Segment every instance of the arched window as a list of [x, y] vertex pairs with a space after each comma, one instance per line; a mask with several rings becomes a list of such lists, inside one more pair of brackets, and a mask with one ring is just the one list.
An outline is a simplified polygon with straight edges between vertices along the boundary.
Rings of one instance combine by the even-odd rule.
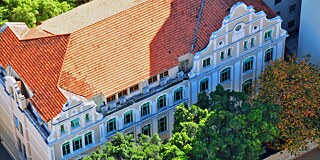
[[248, 71], [252, 69], [253, 69], [253, 57], [252, 57], [245, 59], [243, 62], [243, 73]]
[[242, 91], [246, 93], [247, 94], [251, 93], [252, 81], [252, 79], [248, 79], [250, 80], [246, 80], [242, 85]]
[[273, 58], [273, 54], [274, 50], [275, 49], [271, 48], [265, 51], [265, 55], [264, 62], [268, 62], [272, 60]]
[[85, 146], [89, 145], [89, 144], [93, 143], [92, 136], [92, 132], [91, 131], [89, 132], [84, 135], [85, 141]]
[[123, 118], [124, 122], [125, 125], [129, 123], [133, 122], [133, 111], [131, 110], [125, 113]]
[[146, 103], [144, 103], [141, 107], [141, 117], [145, 116], [149, 114], [150, 114], [150, 103], [148, 102]]
[[202, 79], [200, 82], [200, 92], [202, 92], [208, 90], [208, 78], [204, 78], [206, 79]]
[[183, 97], [183, 88], [181, 87], [177, 89], [174, 91], [174, 100], [175, 102], [182, 99]]
[[223, 69], [220, 73], [220, 83], [221, 83], [230, 79], [231, 77], [231, 67], [230, 67]]
[[82, 137], [80, 136], [78, 137], [76, 137], [76, 138], [72, 140], [73, 147], [73, 151], [75, 151], [82, 148]]
[[164, 95], [160, 96], [157, 100], [157, 108], [160, 109], [166, 106], [167, 106], [167, 100], [166, 95]]
[[70, 154], [70, 143], [68, 142], [64, 143], [62, 146], [62, 150], [63, 156], [68, 155], [66, 154]]
[[116, 130], [117, 126], [116, 128], [116, 118], [113, 118], [107, 121], [107, 132], [111, 132], [115, 130]]

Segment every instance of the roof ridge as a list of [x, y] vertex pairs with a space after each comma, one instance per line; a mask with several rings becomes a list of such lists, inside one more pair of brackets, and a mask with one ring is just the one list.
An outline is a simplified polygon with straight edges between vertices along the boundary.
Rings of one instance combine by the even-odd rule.
[[192, 44], [190, 52], [191, 54], [193, 52], [196, 41], [196, 39], [198, 31], [198, 26], [199, 26], [202, 14], [202, 12], [204, 5], [205, 0], [202, 0], [198, 16], [198, 18], [195, 30], [194, 35], [192, 42]]

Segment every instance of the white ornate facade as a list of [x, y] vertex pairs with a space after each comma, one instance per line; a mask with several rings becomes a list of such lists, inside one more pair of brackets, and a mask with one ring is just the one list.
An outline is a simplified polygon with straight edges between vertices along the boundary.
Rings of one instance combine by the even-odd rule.
[[[21, 86], [16, 82], [19, 78], [18, 73], [15, 73], [13, 68], [7, 67], [0, 78], [0, 108], [2, 128], [0, 133], [5, 140], [6, 145], [16, 159], [79, 159], [102, 146], [111, 139], [115, 132], [121, 132], [125, 134], [159, 134], [162, 139], [171, 137], [173, 128], [175, 107], [184, 102], [190, 105], [197, 102], [197, 94], [203, 91], [210, 92], [215, 90], [216, 85], [221, 84], [227, 89], [239, 91], [244, 90], [257, 78], [265, 66], [271, 61], [283, 57], [287, 32], [281, 28], [282, 20], [278, 17], [267, 19], [266, 14], [262, 11], [255, 13], [254, 8], [243, 3], [237, 3], [230, 10], [230, 14], [224, 18], [220, 29], [212, 33], [207, 47], [193, 55], [185, 56], [181, 59], [189, 59], [192, 67], [188, 73], [183, 73], [178, 66], [171, 68], [167, 71], [145, 80], [139, 83], [138, 87], [129, 88], [125, 91], [127, 95], [122, 99], [118, 92], [113, 98], [109, 99], [99, 94], [89, 99], [60, 89], [68, 99], [64, 105], [61, 113], [48, 123], [44, 123], [33, 108], [34, 113], [24, 110], [27, 108], [24, 96], [19, 91]], [[32, 91], [27, 89], [23, 93], [28, 93], [28, 97], [32, 97]], [[13, 114], [19, 119], [15, 128]]]

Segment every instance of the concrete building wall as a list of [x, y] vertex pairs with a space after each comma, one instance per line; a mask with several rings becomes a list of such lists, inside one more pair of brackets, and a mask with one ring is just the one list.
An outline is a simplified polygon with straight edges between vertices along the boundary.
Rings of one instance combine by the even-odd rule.
[[298, 57], [301, 57], [305, 55], [310, 54], [311, 56], [310, 62], [319, 66], [320, 64], [320, 33], [319, 27], [320, 25], [320, 17], [319, 19], [320, 12], [319, 7], [320, 9], [320, 1], [318, 0], [302, 0], [301, 19], [299, 36], [298, 47]]
[[[264, 0], [265, 3], [275, 12], [283, 19], [282, 28], [286, 29], [289, 33], [298, 29], [299, 29], [300, 19], [301, 4], [301, 0]], [[292, 24], [293, 20], [294, 22], [293, 26], [289, 27], [289, 22], [291, 22]], [[294, 8], [293, 7], [293, 5], [295, 5], [295, 9], [290, 11], [290, 7]]]
[[[209, 44], [205, 49], [195, 54], [194, 61], [194, 65], [190, 73], [189, 72], [191, 91], [191, 105], [197, 102], [197, 95], [200, 91], [201, 80], [205, 78], [209, 78], [209, 87], [207, 91], [208, 92], [214, 91], [217, 84], [221, 84], [226, 89], [238, 91], [243, 90], [242, 85], [245, 81], [250, 80], [254, 81], [258, 76], [263, 68], [269, 64], [265, 62], [266, 54], [266, 50], [273, 49], [271, 60], [281, 59], [284, 53], [285, 40], [287, 36], [287, 32], [281, 28], [281, 23], [282, 21], [279, 16], [271, 19], [266, 19], [266, 15], [262, 12], [254, 13], [254, 9], [241, 3], [236, 5], [232, 8], [228, 17], [224, 19], [222, 26], [220, 29], [212, 34]], [[231, 67], [230, 75], [230, 79], [220, 83], [221, 72], [228, 67]], [[253, 58], [253, 66], [251, 70], [243, 72], [244, 60], [251, 57]], [[209, 57], [210, 61], [210, 65], [203, 67], [205, 62]], [[230, 47], [232, 51], [231, 56], [226, 55]], [[265, 38], [266, 32], [270, 32], [270, 38]], [[251, 45], [251, 40], [255, 43]], [[244, 47], [246, 43], [248, 47]], [[222, 53], [225, 57], [221, 57]]]

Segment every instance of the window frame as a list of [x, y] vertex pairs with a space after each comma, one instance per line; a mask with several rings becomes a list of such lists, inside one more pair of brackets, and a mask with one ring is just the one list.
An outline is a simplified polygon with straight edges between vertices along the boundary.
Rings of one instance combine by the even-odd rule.
[[[231, 67], [229, 67], [231, 66], [227, 67], [221, 70], [219, 74], [220, 75], [219, 79], [220, 83], [227, 82], [225, 81], [231, 80]], [[230, 72], [228, 74], [226, 73], [228, 75], [222, 75], [226, 72]]]
[[[167, 117], [165, 116], [158, 119], [158, 134], [160, 134], [166, 132], [168, 130], [167, 121]], [[163, 127], [162, 125], [163, 123]]]
[[[144, 125], [141, 129], [141, 133], [145, 135], [151, 136], [151, 125], [149, 124]], [[145, 132], [147, 129], [147, 135]]]
[[264, 38], [265, 42], [270, 40], [271, 38], [272, 40], [273, 29], [271, 29], [265, 32], [264, 33]]
[[[71, 148], [69, 140], [68, 142], [66, 142], [61, 145], [62, 155], [63, 156], [65, 156], [71, 153]], [[67, 148], [68, 145], [69, 148]]]
[[232, 57], [232, 47], [231, 47], [227, 49], [227, 54], [228, 58]]
[[253, 82], [253, 80], [252, 79], [248, 79], [242, 83], [242, 92], [246, 93], [244, 94], [249, 94], [251, 90]]
[[[147, 103], [142, 104], [140, 108], [140, 113], [141, 117], [142, 117], [146, 116], [150, 114], [150, 107], [151, 103], [149, 102], [145, 102]], [[147, 108], [148, 109], [144, 110], [145, 106]]]
[[[63, 125], [60, 125], [60, 135], [62, 135], [66, 133], [66, 131], [65, 124], [61, 124]], [[62, 129], [63, 127], [63, 131], [62, 133]]]
[[160, 78], [160, 79], [165, 77], [169, 76], [169, 72], [168, 71], [164, 71], [166, 72], [163, 72], [159, 74]]
[[243, 73], [245, 73], [253, 69], [253, 65], [254, 59], [253, 57], [249, 57], [245, 59], [242, 64], [244, 65], [242, 67]]
[[[264, 52], [264, 62], [267, 63], [268, 63], [273, 60], [274, 47], [272, 47], [268, 49]], [[266, 58], [269, 57], [271, 58]], [[268, 51], [268, 55], [267, 53]], [[269, 51], [270, 50], [272, 51]]]
[[248, 40], [245, 40], [243, 43], [243, 50], [245, 51], [249, 49], [248, 44]]
[[[132, 110], [125, 112], [123, 115], [123, 121], [124, 125], [127, 125], [131, 123], [132, 121], [133, 123], [133, 110]], [[130, 115], [129, 119], [129, 123], [127, 120], [128, 120], [126, 116], [129, 115]]]
[[200, 89], [199, 87], [200, 91], [201, 92], [210, 90], [209, 89], [209, 79], [207, 76], [205, 79], [204, 77], [201, 81], [200, 79]]
[[255, 47], [255, 43], [256, 39], [257, 38], [253, 37], [250, 39], [250, 46], [251, 48]]
[[88, 123], [91, 121], [90, 114], [91, 113], [86, 113], [85, 116], [85, 122]]
[[[110, 133], [116, 130], [117, 128], [117, 124], [116, 123], [117, 121], [115, 117], [110, 119], [107, 121], [107, 127], [106, 125], [107, 129], [107, 133]], [[111, 128], [109, 124], [109, 123], [113, 123], [112, 128], [114, 129], [110, 130], [110, 128]]]
[[[78, 117], [70, 121], [71, 128], [72, 130], [75, 129], [79, 128], [81, 124], [80, 123], [80, 117]], [[76, 127], [73, 121], [74, 121], [77, 120], [77, 124], [76, 122], [77, 126]]]
[[[78, 150], [82, 148], [83, 148], [82, 139], [82, 137], [80, 136], [75, 137], [72, 141], [73, 149], [73, 151], [74, 151]], [[74, 144], [78, 141], [80, 143], [76, 144]], [[79, 148], [75, 147], [78, 146], [79, 146]]]
[[[161, 95], [161, 96], [157, 98], [157, 108], [158, 110], [163, 108], [167, 107], [167, 95], [165, 94], [163, 95]], [[162, 106], [160, 105], [163, 104]], [[162, 100], [162, 104], [161, 102]]]
[[90, 131], [84, 134], [84, 136], [85, 146], [89, 145], [93, 143], [93, 136], [92, 131]]
[[139, 84], [136, 84], [134, 85], [129, 88], [130, 92], [131, 93], [136, 91], [139, 90]]
[[[176, 102], [183, 99], [183, 87], [179, 87], [175, 89], [174, 92], [174, 102]], [[176, 95], [180, 95], [179, 98], [177, 98], [178, 96]], [[177, 94], [178, 93], [180, 94]]]
[[203, 68], [205, 68], [211, 65], [211, 58], [209, 57], [205, 59], [202, 61], [203, 66], [202, 64]]
[[220, 54], [220, 59], [222, 62], [225, 58], [224, 59], [225, 55], [225, 51], [221, 51]]
[[[295, 20], [292, 20], [288, 22], [288, 28], [291, 28], [295, 26]], [[292, 24], [292, 22], [293, 22], [293, 23]]]
[[[289, 8], [289, 14], [294, 13], [296, 10], [296, 4], [292, 4], [294, 5], [290, 5]], [[293, 10], [292, 11], [292, 9], [293, 9]]]
[[154, 76], [153, 76], [148, 79], [148, 83], [149, 85], [154, 83], [158, 81], [158, 76], [156, 75]]

